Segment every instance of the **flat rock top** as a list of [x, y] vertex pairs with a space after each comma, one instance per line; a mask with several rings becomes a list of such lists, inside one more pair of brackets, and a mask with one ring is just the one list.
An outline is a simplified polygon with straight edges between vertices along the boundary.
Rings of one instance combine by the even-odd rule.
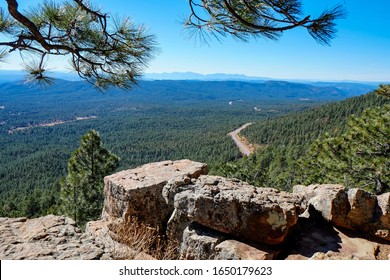
[[197, 188], [188, 191], [189, 193], [193, 192], [200, 197], [208, 197], [217, 202], [223, 200], [235, 200], [241, 203], [249, 203], [253, 205], [261, 205], [268, 206], [276, 204], [283, 208], [288, 208], [292, 205], [303, 205], [305, 208], [303, 195], [289, 193], [270, 188], [258, 188], [236, 179], [230, 179], [218, 176], [211, 176], [200, 176], [196, 183]]
[[318, 195], [327, 195], [329, 196], [334, 195], [341, 191], [342, 191], [346, 190], [344, 186], [339, 184], [315, 184], [307, 186], [301, 185], [297, 185], [293, 187], [293, 193], [305, 195], [304, 196], [308, 199]]
[[252, 186], [245, 182], [235, 179], [229, 179], [218, 176], [200, 176], [196, 183], [196, 187], [188, 191], [194, 193], [200, 197], [206, 197], [210, 198], [214, 201], [219, 201], [225, 199], [232, 199], [244, 202], [249, 202], [253, 197], [256, 192], [256, 187]]
[[158, 184], [165, 183], [178, 177], [183, 177], [196, 178], [203, 174], [207, 174], [207, 164], [196, 162], [185, 159], [186, 160], [170, 161], [166, 161], [147, 164], [134, 169], [122, 171], [109, 176], [105, 177], [105, 181], [108, 181], [116, 185], [122, 186], [126, 189], [133, 189], [149, 187]]
[[0, 259], [9, 259], [13, 260], [30, 259], [34, 260], [67, 259], [75, 260], [80, 259], [88, 260], [95, 259], [100, 259], [104, 253], [102, 249], [95, 244], [93, 239], [82, 233], [80, 229], [76, 227], [73, 219], [59, 216], [50, 215], [34, 219], [16, 218], [0, 218]]

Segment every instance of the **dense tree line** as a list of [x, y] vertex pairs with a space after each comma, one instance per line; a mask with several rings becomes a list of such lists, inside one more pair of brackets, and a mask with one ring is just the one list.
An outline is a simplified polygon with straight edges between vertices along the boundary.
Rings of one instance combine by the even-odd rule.
[[[303, 157], [300, 168], [300, 180], [305, 183], [309, 184], [315, 182], [319, 183], [328, 182], [335, 182], [344, 184], [347, 187], [358, 187], [363, 188], [378, 194], [390, 191], [390, 103], [383, 106], [370, 108], [364, 111], [362, 115], [357, 117], [353, 115], [349, 118], [348, 125], [346, 132], [336, 137], [331, 137], [326, 133], [323, 138], [316, 140], [311, 146], [309, 150]], [[377, 92], [386, 98], [390, 98], [389, 84], [385, 87], [381, 87]]]
[[241, 133], [251, 142], [262, 146], [270, 144], [277, 145], [298, 145], [301, 143], [313, 141], [326, 132], [337, 135], [345, 131], [348, 119], [352, 114], [359, 115], [367, 108], [379, 106], [389, 102], [385, 99], [380, 97], [373, 92], [366, 95], [351, 98], [344, 101], [329, 104], [310, 110], [294, 113], [280, 117], [256, 123], [245, 130]]
[[[243, 133], [251, 142], [259, 145], [257, 152], [249, 157], [223, 164], [217, 168], [217, 173], [225, 176], [236, 177], [260, 187], [274, 187], [285, 190], [291, 190], [293, 185], [303, 183], [342, 183], [348, 186], [362, 187], [374, 191], [379, 182], [383, 182], [382, 188], [388, 184], [387, 176], [389, 167], [388, 152], [384, 151], [376, 158], [367, 154], [365, 158], [357, 153], [356, 149], [365, 150], [368, 154], [373, 148], [369, 149], [370, 144], [366, 142], [368, 137], [352, 148], [343, 139], [356, 139], [365, 133], [364, 128], [372, 132], [371, 137], [386, 148], [389, 144], [388, 113], [388, 108], [389, 100], [378, 96], [375, 92], [366, 95], [304, 111], [289, 114], [278, 118], [261, 121], [247, 128]], [[347, 159], [344, 161], [333, 160], [338, 155], [342, 154]], [[338, 145], [338, 151], [330, 152], [329, 148], [330, 144], [334, 148]], [[368, 168], [369, 164], [378, 166], [375, 168]], [[366, 108], [374, 108], [365, 112]]]

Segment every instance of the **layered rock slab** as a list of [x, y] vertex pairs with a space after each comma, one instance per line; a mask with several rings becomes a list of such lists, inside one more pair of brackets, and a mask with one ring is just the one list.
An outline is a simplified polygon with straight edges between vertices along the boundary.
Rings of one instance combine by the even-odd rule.
[[105, 185], [104, 192], [105, 198], [103, 212], [102, 216], [104, 220], [114, 220], [119, 218], [125, 220], [130, 217], [136, 218], [138, 221], [156, 228], [164, 229], [169, 218], [174, 210], [172, 205], [165, 200], [162, 194], [163, 187], [170, 181], [182, 181], [187, 182], [194, 178], [198, 178], [201, 174], [207, 174], [207, 164], [195, 162], [188, 160], [180, 160], [178, 161], [169, 161], [147, 164], [137, 168], [116, 173], [110, 176], [104, 177]]
[[87, 235], [82, 233], [80, 229], [75, 226], [75, 222], [72, 219], [65, 217], [50, 215], [34, 219], [16, 218], [0, 218], [0, 259], [4, 259], [19, 260], [23, 259], [38, 260], [51, 260], [55, 259], [64, 260], [85, 260], [100, 259], [104, 257], [104, 250], [95, 243], [94, 239]]
[[286, 239], [290, 229], [298, 222], [298, 216], [306, 209], [305, 201], [302, 196], [279, 191], [275, 189], [265, 188], [260, 189], [238, 180], [234, 179], [228, 179], [217, 176], [200, 176], [196, 182], [186, 190], [176, 194], [174, 204], [177, 214], [187, 216], [189, 220], [219, 232], [234, 236], [239, 239], [245, 239], [256, 243], [260, 243], [272, 245], [280, 244]]

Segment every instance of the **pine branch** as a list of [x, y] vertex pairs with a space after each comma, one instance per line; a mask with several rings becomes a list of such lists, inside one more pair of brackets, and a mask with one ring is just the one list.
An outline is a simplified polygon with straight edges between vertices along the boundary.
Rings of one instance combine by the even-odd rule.
[[310, 35], [320, 44], [329, 44], [335, 35], [335, 21], [344, 17], [344, 11], [343, 7], [339, 5], [330, 10], [326, 10], [317, 18], [313, 18], [309, 15], [301, 16], [302, 12], [301, 0], [288, 0], [284, 1], [276, 0], [201, 0], [200, 3], [196, 0], [188, 0], [191, 12], [184, 24], [187, 29], [192, 29], [193, 34], [204, 30], [211, 33], [215, 36], [220, 35], [224, 36], [227, 34], [247, 42], [248, 37], [264, 37], [276, 40], [286, 31], [301, 27], [307, 29]]

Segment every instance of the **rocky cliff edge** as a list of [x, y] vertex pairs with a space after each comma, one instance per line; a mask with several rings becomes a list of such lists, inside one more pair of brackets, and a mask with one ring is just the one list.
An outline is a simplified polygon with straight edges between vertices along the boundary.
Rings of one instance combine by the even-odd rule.
[[[174, 256], [180, 259], [372, 259], [390, 259], [390, 193], [377, 196], [360, 189], [346, 189], [340, 185], [325, 185], [295, 186], [293, 193], [289, 193], [270, 188], [256, 188], [239, 180], [207, 175], [207, 168], [206, 164], [186, 160], [152, 163], [133, 169], [120, 172], [106, 177], [104, 191], [105, 199], [101, 220], [88, 222], [85, 234], [81, 232], [71, 219], [65, 217], [49, 216], [29, 220], [22, 218], [14, 219], [0, 218], [0, 259], [122, 259], [126, 258], [147, 259], [155, 258], [139, 249], [136, 244], [122, 243], [123, 233], [137, 235], [153, 232], [167, 244], [174, 244]], [[138, 227], [123, 230], [131, 220], [144, 227], [142, 232]], [[118, 228], [122, 228], [122, 233], [118, 234]]]

